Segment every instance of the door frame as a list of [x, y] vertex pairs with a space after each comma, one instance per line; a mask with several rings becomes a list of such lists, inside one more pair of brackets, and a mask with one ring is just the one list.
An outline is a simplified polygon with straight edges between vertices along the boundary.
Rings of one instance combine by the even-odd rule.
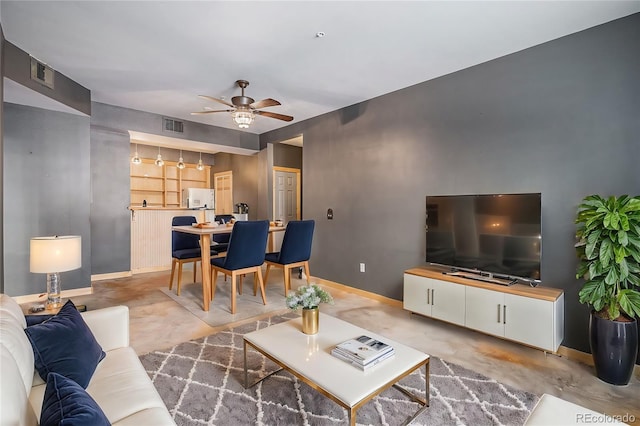
[[272, 171], [272, 179], [273, 183], [272, 186], [272, 203], [271, 218], [275, 220], [276, 202], [275, 192], [276, 190], [276, 172], [288, 172], [296, 174], [296, 220], [301, 220], [301, 170], [296, 168], [283, 167], [277, 166], [273, 166]]

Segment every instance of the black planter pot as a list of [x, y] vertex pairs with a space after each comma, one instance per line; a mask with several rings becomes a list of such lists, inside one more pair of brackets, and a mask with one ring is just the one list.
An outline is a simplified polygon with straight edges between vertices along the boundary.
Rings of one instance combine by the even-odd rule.
[[638, 330], [635, 319], [631, 322], [613, 321], [601, 318], [591, 312], [590, 323], [590, 346], [596, 371], [597, 377], [608, 383], [616, 385], [627, 385], [632, 375], [638, 350]]

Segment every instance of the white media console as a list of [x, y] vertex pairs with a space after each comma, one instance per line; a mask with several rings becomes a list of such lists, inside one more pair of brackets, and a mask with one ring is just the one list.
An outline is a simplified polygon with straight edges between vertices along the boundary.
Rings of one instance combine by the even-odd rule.
[[458, 276], [444, 274], [445, 270], [433, 267], [416, 267], [404, 272], [404, 309], [425, 316], [433, 318], [552, 352], [557, 352], [564, 336], [564, 295], [561, 289], [539, 286], [535, 288], [527, 285], [517, 284], [508, 286], [479, 281]]

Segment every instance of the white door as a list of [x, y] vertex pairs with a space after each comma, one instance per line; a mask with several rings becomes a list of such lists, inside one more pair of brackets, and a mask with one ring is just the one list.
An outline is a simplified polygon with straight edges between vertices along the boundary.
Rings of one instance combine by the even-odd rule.
[[227, 171], [225, 172], [215, 173], [214, 176], [215, 200], [216, 200], [215, 211], [216, 215], [229, 215], [233, 213], [233, 186], [232, 171]]
[[504, 335], [504, 293], [478, 288], [477, 287], [467, 286], [466, 291], [466, 326], [472, 329], [482, 331], [486, 333], [503, 337]]
[[298, 177], [298, 173], [294, 172], [276, 170], [274, 173], [274, 220], [282, 220], [285, 225], [291, 220], [295, 220], [299, 218], [298, 205], [298, 188], [297, 183]]

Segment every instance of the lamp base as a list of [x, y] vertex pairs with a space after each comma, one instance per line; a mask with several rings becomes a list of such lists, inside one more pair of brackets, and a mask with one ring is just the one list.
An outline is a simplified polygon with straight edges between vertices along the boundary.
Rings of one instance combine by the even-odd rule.
[[61, 306], [61, 284], [60, 277], [58, 273], [47, 273], [47, 300], [46, 304], [48, 309], [57, 308]]

